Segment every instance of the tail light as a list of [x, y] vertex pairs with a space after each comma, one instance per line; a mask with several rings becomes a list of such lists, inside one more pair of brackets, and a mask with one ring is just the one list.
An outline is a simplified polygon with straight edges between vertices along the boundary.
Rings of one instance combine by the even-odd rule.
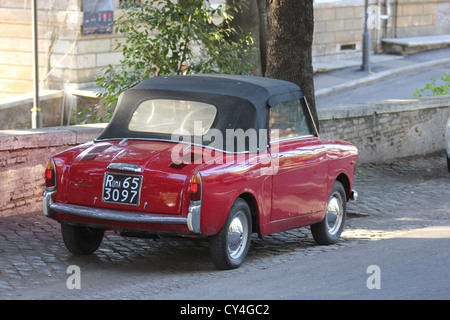
[[199, 172], [195, 172], [190, 181], [189, 190], [190, 196], [190, 200], [193, 201], [200, 201], [202, 198], [202, 178]]
[[45, 171], [45, 187], [48, 188], [56, 188], [56, 167], [53, 159], [51, 157], [50, 160], [48, 160]]

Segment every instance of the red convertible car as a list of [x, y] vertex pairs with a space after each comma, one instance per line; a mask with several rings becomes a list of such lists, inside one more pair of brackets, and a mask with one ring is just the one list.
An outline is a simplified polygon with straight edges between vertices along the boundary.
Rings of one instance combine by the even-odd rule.
[[123, 93], [111, 121], [98, 138], [91, 142], [69, 149], [50, 158], [45, 171], [44, 215], [60, 222], [64, 243], [72, 254], [91, 254], [100, 246], [105, 230], [113, 230], [125, 236], [160, 236], [166, 234], [188, 237], [208, 237], [212, 262], [220, 269], [239, 268], [248, 253], [252, 232], [263, 236], [293, 228], [311, 225], [312, 236], [320, 244], [331, 244], [338, 241], [345, 222], [347, 201], [356, 198], [356, 192], [352, 190], [355, 165], [358, 155], [357, 148], [348, 142], [320, 139], [308, 105], [299, 87], [290, 82], [258, 77], [226, 75], [194, 75], [188, 76], [155, 77], [144, 81]]

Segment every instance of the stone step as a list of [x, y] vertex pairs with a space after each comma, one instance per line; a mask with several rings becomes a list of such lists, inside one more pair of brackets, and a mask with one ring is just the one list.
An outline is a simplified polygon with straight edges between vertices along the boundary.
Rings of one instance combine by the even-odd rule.
[[450, 34], [443, 35], [431, 36], [420, 37], [398, 38], [387, 38], [381, 40], [382, 44], [383, 50], [386, 53], [404, 55], [408, 55], [426, 51], [438, 49], [448, 47], [450, 46]]

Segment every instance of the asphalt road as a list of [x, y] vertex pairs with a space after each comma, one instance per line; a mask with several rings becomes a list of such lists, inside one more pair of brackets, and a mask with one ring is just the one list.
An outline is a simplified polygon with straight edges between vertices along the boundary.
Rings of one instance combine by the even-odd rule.
[[[430, 79], [434, 77], [438, 86], [442, 84], [440, 77], [446, 72], [450, 72], [450, 64], [446, 64], [427, 68], [424, 70], [418, 70], [394, 76], [372, 83], [362, 86], [353, 88], [322, 97], [316, 98], [316, 104], [318, 108], [322, 107], [360, 103], [390, 99], [414, 99], [413, 93], [418, 89], [423, 89], [426, 83], [430, 83]], [[357, 68], [349, 68], [351, 69], [326, 74], [322, 77], [333, 77], [333, 73], [340, 77], [345, 81], [346, 74], [362, 72]], [[426, 91], [424, 95], [428, 94], [431, 95], [430, 91]]]
[[[432, 299], [450, 299], [450, 273], [448, 268], [450, 261], [450, 225], [412, 230], [398, 237], [372, 242], [366, 245], [348, 247], [295, 261], [290, 261], [256, 272], [251, 275], [244, 273], [229, 273], [219, 278], [214, 279], [214, 287], [209, 283], [201, 282], [178, 290], [169, 294], [159, 294], [157, 298], [168, 299], [184, 299], [188, 297], [195, 297], [232, 300], [237, 299], [327, 299], [417, 299], [421, 300]], [[376, 272], [370, 268], [372, 266], [378, 268]]]
[[[184, 287], [168, 294], [161, 293], [156, 297], [163, 299], [183, 299], [190, 297], [233, 300], [260, 299], [333, 299], [417, 299], [421, 300], [432, 299], [450, 299], [450, 275], [448, 267], [450, 262], [450, 226], [435, 226], [407, 232], [399, 237], [377, 241], [363, 246], [354, 246], [328, 252], [311, 257], [275, 265], [249, 275], [245, 273], [229, 273], [214, 279], [214, 286], [209, 283], [201, 282]], [[377, 274], [369, 266], [377, 266]]]

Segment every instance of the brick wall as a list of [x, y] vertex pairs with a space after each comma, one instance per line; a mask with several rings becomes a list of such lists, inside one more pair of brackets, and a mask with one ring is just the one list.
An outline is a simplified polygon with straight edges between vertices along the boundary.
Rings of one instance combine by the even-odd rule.
[[104, 125], [98, 126], [89, 125], [88, 126], [59, 127], [31, 130], [0, 130], [0, 216], [6, 216], [41, 211], [42, 207], [42, 196], [44, 189], [44, 180], [43, 176], [46, 163], [50, 156], [71, 147], [91, 140], [97, 136]]

